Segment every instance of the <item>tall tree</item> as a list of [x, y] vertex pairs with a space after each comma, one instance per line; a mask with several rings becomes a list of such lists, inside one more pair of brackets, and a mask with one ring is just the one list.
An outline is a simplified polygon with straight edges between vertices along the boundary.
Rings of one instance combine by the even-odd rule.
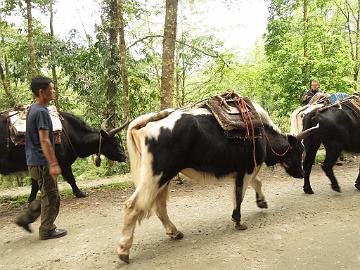
[[[60, 109], [59, 100], [59, 94], [60, 96], [59, 90], [57, 77], [55, 60], [54, 57], [54, 48], [55, 47], [51, 46], [51, 62], [52, 78], [55, 86], [56, 92], [56, 96], [54, 101], [56, 106], [58, 110]], [[50, 16], [50, 35], [52, 40], [54, 40], [54, 36], [53, 19], [53, 4], [54, 0], [50, 0], [49, 6]]]
[[126, 64], [126, 57], [127, 55], [125, 39], [124, 23], [123, 14], [123, 2], [122, 0], [118, 0], [118, 20], [119, 42], [119, 49], [120, 67], [120, 71], [122, 80], [123, 90], [123, 109], [124, 115], [123, 115], [125, 119], [129, 119], [130, 117], [129, 95], [129, 89], [128, 74]]
[[350, 49], [350, 54], [353, 61], [353, 79], [355, 83], [355, 90], [357, 90], [357, 86], [359, 74], [360, 65], [359, 60], [360, 38], [360, 0], [356, 1], [356, 11], [352, 6], [352, 2], [345, 0], [343, 8], [341, 5], [337, 4], [338, 7], [345, 18], [345, 22], [348, 40], [349, 45]]
[[304, 82], [308, 81], [308, 38], [308, 0], [303, 0], [303, 50], [304, 52], [303, 53], [305, 62], [303, 68], [303, 80]]
[[[106, 96], [106, 100], [107, 104], [105, 113], [107, 117], [116, 113], [116, 103], [117, 83], [118, 65], [117, 58], [118, 60], [117, 53], [117, 43], [118, 31], [117, 26], [118, 18], [117, 20], [118, 13], [117, 0], [110, 0], [109, 5], [109, 24], [110, 22], [109, 31], [109, 42], [110, 52], [108, 66], [108, 76]], [[115, 120], [113, 120], [109, 123], [109, 127], [114, 127], [115, 123]]]
[[[16, 102], [11, 92], [11, 87], [10, 82], [8, 78], [9, 74], [8, 61], [6, 52], [3, 52], [3, 54], [4, 68], [2, 64], [2, 59], [0, 59], [0, 77], [5, 93], [7, 97], [8, 103], [11, 106], [15, 106]], [[2, 47], [5, 47], [5, 40], [2, 29], [3, 24], [0, 16], [0, 34]]]
[[11, 92], [11, 87], [9, 81], [8, 81], [4, 71], [1, 61], [0, 64], [0, 78], [6, 94], [8, 101], [9, 105], [12, 106], [16, 105], [16, 101], [15, 101]]
[[178, 0], [166, 0], [166, 11], [164, 29], [163, 45], [162, 62], [162, 66], [161, 89], [160, 93], [161, 95], [161, 110], [172, 106], [173, 95], [174, 81], [174, 58], [176, 37], [177, 19]]
[[35, 48], [33, 36], [32, 11], [32, 1], [30, 0], [25, 0], [26, 2], [26, 11], [28, 30], [28, 40], [29, 54], [30, 60], [31, 76], [33, 77], [37, 75], [36, 61], [35, 58]]

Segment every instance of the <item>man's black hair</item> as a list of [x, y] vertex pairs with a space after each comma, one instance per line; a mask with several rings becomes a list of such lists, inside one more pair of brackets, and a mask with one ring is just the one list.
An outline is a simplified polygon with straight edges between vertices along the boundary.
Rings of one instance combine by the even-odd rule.
[[48, 87], [51, 82], [52, 84], [52, 79], [51, 79], [47, 77], [41, 76], [37, 76], [33, 78], [32, 77], [31, 86], [32, 87], [30, 87], [35, 96], [38, 96], [39, 94], [39, 90], [41, 89], [46, 90]]
[[311, 89], [311, 86], [312, 82], [317, 82], [319, 85], [319, 81], [316, 79], [311, 79], [310, 81], [310, 85], [309, 85]]

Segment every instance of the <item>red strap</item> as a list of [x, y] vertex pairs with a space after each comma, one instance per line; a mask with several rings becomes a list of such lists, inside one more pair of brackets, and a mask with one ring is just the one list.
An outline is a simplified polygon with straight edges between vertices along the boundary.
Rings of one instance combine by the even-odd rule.
[[255, 137], [255, 133], [253, 124], [250, 113], [250, 110], [247, 109], [247, 105], [245, 100], [243, 97], [239, 96], [238, 95], [237, 102], [237, 106], [241, 113], [241, 116], [243, 120], [246, 127], [246, 133], [245, 137], [248, 138], [249, 138], [250, 134], [249, 127], [248, 119], [249, 120], [251, 128], [251, 134], [253, 146], [253, 153], [254, 169], [254, 171], [257, 166], [256, 159], [256, 154]]

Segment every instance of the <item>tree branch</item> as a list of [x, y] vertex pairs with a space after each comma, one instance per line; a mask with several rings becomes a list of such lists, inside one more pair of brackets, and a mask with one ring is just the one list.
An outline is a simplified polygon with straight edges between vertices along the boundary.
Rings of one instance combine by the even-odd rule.
[[[227, 63], [218, 53], [212, 54], [198, 48], [181, 41], [177, 40], [176, 39], [176, 43], [183, 45], [201, 53], [210, 57], [217, 58], [221, 59], [225, 66], [226, 65], [228, 68], [229, 66]], [[136, 41], [127, 47], [127, 49], [129, 49], [134, 46], [138, 43], [150, 38], [161, 38], [164, 36], [160, 35], [148, 35]]]

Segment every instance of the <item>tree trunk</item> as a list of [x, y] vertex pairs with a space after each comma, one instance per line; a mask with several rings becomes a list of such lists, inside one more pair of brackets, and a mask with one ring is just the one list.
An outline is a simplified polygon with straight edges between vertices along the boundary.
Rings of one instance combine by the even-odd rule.
[[[53, 47], [51, 47], [51, 54], [52, 64], [51, 62], [52, 77], [54, 84], [56, 92], [55, 100], [54, 100], [56, 108], [59, 110], [60, 110], [59, 99], [60, 94], [59, 90], [57, 77], [55, 60], [54, 58]], [[50, 34], [52, 38], [53, 41], [54, 39], [53, 18], [53, 0], [51, 0], [50, 3]]]
[[356, 29], [356, 37], [355, 54], [355, 58], [354, 75], [355, 87], [355, 91], [357, 91], [358, 78], [359, 72], [359, 65], [360, 67], [359, 58], [360, 40], [360, 0], [358, 0], [357, 7]]
[[176, 107], [180, 107], [181, 102], [180, 91], [180, 82], [181, 78], [180, 71], [180, 64], [181, 52], [180, 54], [178, 50], [176, 50], [176, 54], [175, 69], [175, 87], [176, 99], [175, 97], [176, 103]]
[[[105, 113], [106, 117], [111, 115], [116, 114], [116, 100], [117, 86], [116, 84], [118, 71], [117, 52], [117, 38], [118, 34], [117, 27], [117, 20], [118, 22], [117, 15], [118, 11], [117, 10], [117, 0], [110, 0], [110, 4], [109, 15], [110, 19], [109, 38], [110, 53], [109, 57], [108, 70], [108, 79], [106, 97], [106, 102], [107, 104]], [[109, 122], [109, 127], [113, 128], [115, 125], [116, 117], [113, 117]]]
[[[13, 106], [16, 105], [16, 102], [12, 95], [10, 81], [9, 83], [8, 77], [10, 72], [9, 71], [7, 56], [5, 52], [4, 53], [4, 59], [5, 71], [4, 69], [1, 62], [0, 63], [0, 76], [1, 82], [4, 88], [5, 93], [8, 99], [8, 102], [9, 106]], [[2, 43], [5, 48], [5, 39], [0, 27], [1, 44]], [[0, 21], [1, 23], [1, 19], [0, 17]]]
[[126, 64], [126, 58], [127, 52], [126, 54], [125, 32], [124, 28], [123, 9], [123, 2], [122, 0], [118, 0], [117, 4], [118, 6], [118, 20], [119, 42], [119, 48], [120, 68], [120, 72], [122, 80], [123, 90], [123, 109], [124, 113], [123, 118], [126, 119], [130, 119], [130, 114], [129, 93], [129, 89], [128, 76]]
[[33, 37], [32, 17], [31, 8], [31, 0], [26, 0], [27, 7], [26, 5], [27, 13], [28, 33], [28, 37], [29, 55], [30, 59], [31, 75], [32, 77], [36, 76], [38, 72], [37, 71], [35, 59], [35, 47]]
[[161, 96], [161, 110], [172, 106], [174, 81], [173, 83], [174, 75], [174, 57], [176, 37], [177, 20], [177, 16], [178, 0], [166, 0], [166, 11], [164, 29], [163, 47], [162, 64], [161, 90], [160, 94]]
[[11, 91], [11, 87], [9, 82], [6, 77], [5, 72], [1, 63], [0, 61], [0, 75], [1, 81], [5, 91], [5, 93], [7, 97], [9, 106], [10, 106], [14, 107], [16, 104], [16, 102], [12, 95]]
[[305, 60], [305, 62], [303, 68], [303, 80], [305, 84], [308, 80], [308, 45], [307, 41], [308, 37], [308, 0], [304, 0], [303, 3], [303, 53]]

